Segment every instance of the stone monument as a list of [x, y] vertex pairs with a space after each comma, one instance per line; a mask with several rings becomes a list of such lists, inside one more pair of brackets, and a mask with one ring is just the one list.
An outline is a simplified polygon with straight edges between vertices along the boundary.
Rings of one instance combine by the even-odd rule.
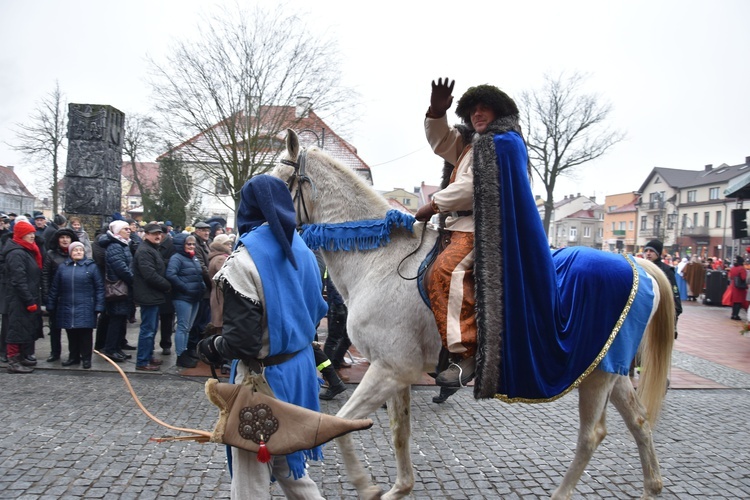
[[65, 179], [65, 204], [64, 209], [66, 216], [78, 216], [87, 232], [92, 238], [103, 225], [111, 222], [114, 212], [121, 212], [121, 181], [124, 114], [110, 105], [80, 104], [70, 103], [69, 107], [68, 122], [68, 149]]

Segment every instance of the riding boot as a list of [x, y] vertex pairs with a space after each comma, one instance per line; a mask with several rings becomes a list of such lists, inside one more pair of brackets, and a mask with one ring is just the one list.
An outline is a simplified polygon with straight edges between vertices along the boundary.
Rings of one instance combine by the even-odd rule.
[[22, 364], [20, 355], [16, 355], [14, 356], [8, 357], [7, 373], [31, 373], [35, 370], [33, 368], [26, 366]]

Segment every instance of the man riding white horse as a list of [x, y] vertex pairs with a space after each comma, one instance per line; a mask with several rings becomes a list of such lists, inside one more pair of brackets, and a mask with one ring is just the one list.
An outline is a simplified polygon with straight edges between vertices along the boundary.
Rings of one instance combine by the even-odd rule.
[[452, 354], [453, 363], [436, 377], [437, 385], [448, 387], [462, 387], [474, 378], [476, 368], [477, 332], [474, 271], [475, 258], [474, 239], [474, 164], [477, 160], [473, 152], [473, 137], [490, 132], [495, 134], [514, 130], [520, 134], [518, 108], [509, 96], [492, 85], [481, 85], [468, 89], [460, 99], [456, 111], [464, 125], [453, 127], [448, 125], [446, 113], [453, 101], [452, 91], [455, 83], [445, 78], [432, 83], [431, 101], [424, 123], [427, 139], [434, 152], [453, 167], [448, 186], [433, 195], [431, 202], [418, 210], [415, 217], [421, 221], [427, 221], [436, 213], [447, 214], [442, 242], [443, 249], [435, 260], [428, 289], [428, 294], [444, 347]]

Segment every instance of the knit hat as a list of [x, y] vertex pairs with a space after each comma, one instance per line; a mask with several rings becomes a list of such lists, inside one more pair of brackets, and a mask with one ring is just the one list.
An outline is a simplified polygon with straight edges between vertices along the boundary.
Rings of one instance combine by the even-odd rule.
[[28, 222], [22, 220], [20, 221], [16, 221], [13, 232], [14, 232], [14, 235], [18, 235], [18, 238], [22, 238], [26, 235], [30, 233], [35, 233], [35, 228]]
[[210, 249], [215, 250], [224, 250], [228, 248], [231, 249], [232, 245], [232, 240], [227, 234], [221, 234], [216, 236], [210, 246]]
[[76, 241], [70, 244], [68, 248], [68, 253], [70, 253], [76, 248], [80, 248], [85, 250], [85, 247], [82, 242]]
[[644, 252], [649, 249], [653, 250], [659, 257], [662, 255], [663, 248], [663, 244], [660, 240], [654, 239], [648, 242], [644, 248]]
[[129, 225], [126, 221], [122, 220], [115, 220], [109, 224], [109, 229], [113, 234], [117, 234], [123, 229], [129, 226]]

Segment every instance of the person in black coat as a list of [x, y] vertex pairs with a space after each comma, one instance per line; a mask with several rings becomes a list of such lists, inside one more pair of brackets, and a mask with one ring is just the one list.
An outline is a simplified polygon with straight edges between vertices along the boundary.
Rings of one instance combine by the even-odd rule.
[[61, 365], [70, 366], [82, 363], [84, 369], [91, 369], [92, 345], [92, 333], [97, 321], [97, 314], [104, 311], [105, 307], [103, 278], [94, 261], [85, 257], [85, 248], [82, 242], [73, 242], [69, 247], [69, 257], [59, 267], [50, 285], [47, 301], [47, 309], [58, 327], [66, 329], [70, 356]]
[[[79, 241], [78, 237], [72, 229], [68, 228], [55, 230], [46, 242], [47, 250], [45, 255], [42, 273], [42, 302], [46, 304], [51, 283], [54, 278], [59, 266], [69, 258], [69, 245], [73, 242]], [[53, 362], [60, 359], [61, 351], [61, 328], [55, 321], [54, 315], [50, 315], [49, 320], [49, 333], [51, 349], [47, 362]]]
[[165, 277], [166, 265], [159, 249], [164, 234], [159, 224], [151, 223], [146, 225], [142, 242], [135, 253], [133, 263], [134, 285], [134, 295], [135, 303], [140, 306], [141, 318], [141, 323], [138, 342], [136, 366], [137, 370], [155, 371], [159, 369], [160, 361], [153, 358], [154, 339], [158, 325], [159, 311], [160, 306], [166, 301], [171, 289], [171, 284]]
[[131, 230], [127, 222], [120, 220], [114, 220], [110, 225], [105, 238], [100, 238], [99, 243], [105, 250], [105, 280], [112, 282], [120, 280], [127, 284], [129, 292], [127, 298], [116, 300], [110, 300], [106, 302], [106, 310], [109, 320], [104, 348], [104, 353], [113, 360], [121, 362], [133, 356], [122, 352], [121, 346], [125, 337], [127, 321], [131, 315], [134, 307], [133, 302], [133, 290], [132, 255], [128, 246]]
[[25, 354], [33, 351], [33, 343], [40, 337], [42, 328], [41, 307], [41, 294], [42, 254], [35, 241], [35, 228], [27, 221], [18, 221], [14, 227], [13, 238], [6, 243], [2, 250], [5, 280], [4, 294], [8, 325], [6, 344], [8, 363], [7, 372], [12, 373], [31, 373], [37, 361], [30, 361]]
[[[159, 316], [160, 340], [159, 344], [162, 349], [162, 355], [170, 355], [172, 346], [172, 335], [174, 330], [175, 312], [170, 294], [167, 298], [164, 304], [160, 305]], [[161, 227], [164, 234], [162, 241], [159, 247], [159, 251], [166, 265], [167, 265], [171, 256], [175, 253], [173, 239], [173, 234], [169, 231], [169, 227], [166, 223]]]

